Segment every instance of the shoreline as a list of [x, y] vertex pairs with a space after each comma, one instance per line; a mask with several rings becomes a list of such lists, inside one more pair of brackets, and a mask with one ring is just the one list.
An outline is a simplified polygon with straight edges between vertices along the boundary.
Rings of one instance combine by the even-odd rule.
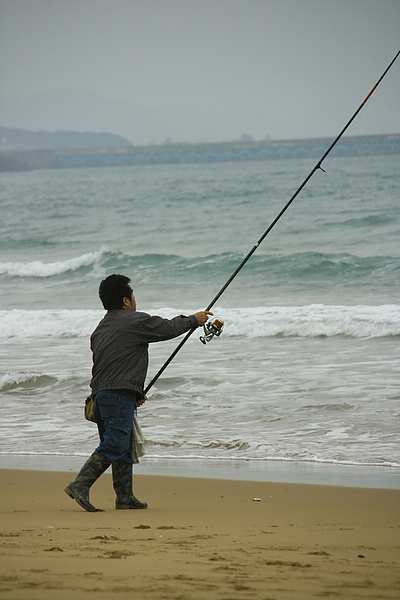
[[400, 553], [398, 543], [400, 491], [316, 485], [149, 475], [135, 475], [134, 491], [138, 498], [149, 503], [148, 510], [133, 511], [115, 510], [111, 474], [106, 473], [95, 483], [90, 493], [91, 501], [104, 512], [86, 513], [62, 491], [71, 478], [71, 473], [14, 469], [2, 469], [0, 473], [0, 517], [2, 521], [2, 533], [0, 537], [0, 593], [3, 600], [61, 600], [94, 598], [100, 600], [128, 599], [137, 594], [144, 600], [167, 598], [198, 600], [266, 600], [308, 600], [315, 597], [330, 596], [344, 600], [375, 598], [394, 600], [400, 592]]
[[[160, 458], [145, 457], [140, 460], [140, 464], [134, 466], [135, 475], [147, 475], [247, 481], [320, 485], [377, 489], [400, 489], [400, 468], [392, 467], [320, 463], [301, 461], [246, 461], [232, 460], [228, 461], [216, 460]], [[10, 469], [36, 471], [77, 472], [85, 462], [87, 456], [34, 455], [26, 454], [0, 454], [0, 469]]]

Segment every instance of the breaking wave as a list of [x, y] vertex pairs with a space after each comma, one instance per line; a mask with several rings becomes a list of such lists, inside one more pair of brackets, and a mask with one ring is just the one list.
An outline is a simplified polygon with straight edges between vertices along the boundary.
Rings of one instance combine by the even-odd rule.
[[0, 275], [7, 275], [11, 277], [25, 277], [44, 278], [53, 277], [71, 272], [79, 271], [83, 267], [90, 267], [99, 262], [105, 252], [101, 250], [97, 252], [86, 253], [75, 258], [51, 262], [34, 261], [30, 262], [4, 262], [0, 263]]
[[[400, 305], [363, 306], [329, 306], [321, 304], [313, 304], [304, 306], [279, 306], [232, 309], [216, 308], [214, 312], [225, 321], [223, 337], [242, 336], [250, 338], [271, 337], [303, 337], [307, 338], [318, 337], [345, 336], [356, 338], [376, 338], [400, 335]], [[15, 309], [0, 311], [0, 338], [73, 338], [89, 336], [104, 314], [103, 310], [68, 310], [64, 309], [24, 310]], [[178, 314], [189, 314], [184, 308], [163, 308], [149, 311], [169, 319]]]
[[[50, 262], [35, 261], [29, 262], [0, 262], [0, 276], [12, 278], [50, 278], [72, 274], [86, 274], [99, 269], [111, 269], [115, 272], [128, 271], [138, 280], [161, 277], [170, 278], [172, 282], [188, 273], [203, 280], [204, 276], [220, 279], [231, 275], [244, 258], [244, 254], [232, 252], [187, 258], [182, 256], [163, 254], [128, 254], [121, 252], [113, 252], [104, 247], [97, 251], [86, 253], [76, 257]], [[304, 252], [284, 255], [274, 254], [261, 254], [253, 256], [242, 272], [240, 277], [251, 277], [255, 286], [258, 282], [264, 284], [271, 280], [286, 278], [297, 280], [326, 280], [331, 282], [346, 281], [353, 282], [355, 277], [372, 278], [385, 278], [398, 276], [400, 269], [399, 257], [385, 256], [361, 257], [345, 253], [339, 254]]]

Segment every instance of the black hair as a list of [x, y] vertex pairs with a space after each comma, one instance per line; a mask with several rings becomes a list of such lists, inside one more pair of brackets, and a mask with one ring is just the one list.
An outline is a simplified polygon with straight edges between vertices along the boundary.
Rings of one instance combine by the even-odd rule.
[[132, 296], [132, 290], [129, 285], [130, 280], [131, 279], [123, 275], [113, 274], [106, 278], [100, 283], [99, 290], [99, 296], [103, 305], [106, 310], [121, 309], [123, 306], [123, 298], [125, 297], [130, 299]]

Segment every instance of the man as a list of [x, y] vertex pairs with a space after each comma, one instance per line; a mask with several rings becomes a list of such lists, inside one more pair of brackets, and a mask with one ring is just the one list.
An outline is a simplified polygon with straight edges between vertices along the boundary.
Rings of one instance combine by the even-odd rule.
[[128, 277], [114, 274], [101, 281], [98, 294], [107, 313], [91, 335], [91, 347], [93, 358], [92, 379], [90, 384], [94, 401], [94, 417], [98, 426], [100, 444], [82, 468], [75, 480], [67, 485], [64, 491], [88, 512], [98, 511], [89, 501], [89, 489], [111, 463], [112, 467], [113, 486], [116, 493], [116, 509], [147, 509], [147, 503], [139, 501], [133, 494], [132, 487], [133, 458], [131, 448], [131, 435], [135, 410], [145, 402], [144, 386], [148, 365], [148, 344], [174, 338], [190, 330], [205, 324], [212, 312], [204, 310], [189, 316], [177, 316], [170, 320], [136, 311], [136, 301]]

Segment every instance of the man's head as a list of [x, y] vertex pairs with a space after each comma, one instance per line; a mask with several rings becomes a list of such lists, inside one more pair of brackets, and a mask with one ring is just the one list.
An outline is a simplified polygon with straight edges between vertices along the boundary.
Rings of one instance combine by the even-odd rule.
[[136, 304], [132, 289], [129, 285], [130, 278], [122, 275], [112, 274], [106, 278], [100, 283], [99, 290], [99, 296], [103, 305], [106, 310], [121, 309], [136, 310]]

